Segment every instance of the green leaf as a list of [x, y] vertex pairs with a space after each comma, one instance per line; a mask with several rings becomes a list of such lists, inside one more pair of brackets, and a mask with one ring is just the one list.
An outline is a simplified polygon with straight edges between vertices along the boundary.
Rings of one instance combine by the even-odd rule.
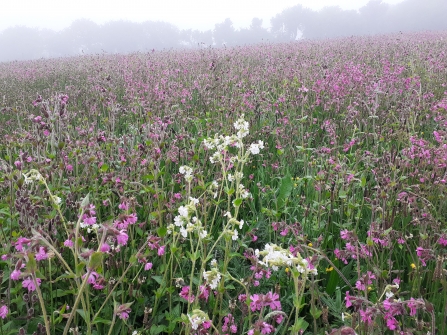
[[111, 320], [107, 319], [103, 319], [103, 318], [98, 317], [94, 319], [93, 324], [97, 324], [101, 323], [104, 324], [109, 325], [111, 324]]
[[233, 200], [233, 204], [235, 207], [239, 207], [242, 203], [243, 199], [242, 198], [238, 198], [238, 199]]
[[159, 227], [157, 230], [157, 232], [158, 236], [162, 238], [163, 237], [167, 234], [167, 228], [165, 227]]
[[153, 279], [160, 285], [162, 284], [163, 278], [162, 276], [152, 276], [152, 280]]
[[295, 334], [295, 333], [297, 334], [301, 332], [299, 331], [303, 331], [303, 332], [308, 328], [309, 324], [308, 322], [303, 319], [305, 318], [299, 318], [297, 322], [291, 327], [292, 333]]
[[31, 273], [35, 273], [35, 272], [37, 268], [37, 264], [35, 258], [34, 253], [30, 252], [28, 254], [28, 261], [26, 266], [27, 270], [31, 272]]
[[284, 208], [285, 204], [291, 193], [293, 189], [293, 183], [290, 174], [288, 174], [281, 179], [281, 183], [279, 189], [279, 193], [277, 199], [277, 209], [280, 210]]
[[95, 252], [90, 256], [89, 267], [90, 269], [95, 270], [102, 265], [103, 253], [101, 252]]
[[103, 164], [102, 164], [100, 169], [102, 173], [103, 172], [107, 172], [109, 168], [109, 165], [105, 163]]
[[76, 311], [85, 321], [85, 311], [81, 309], [77, 309]]
[[166, 326], [162, 325], [152, 325], [150, 329], [150, 334], [152, 335], [156, 335], [162, 333], [166, 328]]
[[81, 208], [83, 208], [89, 205], [90, 201], [90, 194], [88, 193], [84, 198], [81, 203]]

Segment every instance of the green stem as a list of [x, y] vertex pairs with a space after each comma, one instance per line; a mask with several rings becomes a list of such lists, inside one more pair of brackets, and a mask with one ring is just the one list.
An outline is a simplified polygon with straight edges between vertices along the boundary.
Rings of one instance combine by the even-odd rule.
[[41, 307], [45, 325], [46, 333], [47, 335], [51, 335], [50, 328], [49, 320], [47, 316], [47, 313], [44, 300], [39, 286], [36, 277], [34, 273], [32, 275], [32, 279], [35, 286], [38, 297]]

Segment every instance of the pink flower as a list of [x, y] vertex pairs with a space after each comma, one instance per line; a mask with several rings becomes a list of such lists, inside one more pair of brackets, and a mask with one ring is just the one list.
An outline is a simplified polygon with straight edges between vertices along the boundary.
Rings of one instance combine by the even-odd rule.
[[13, 270], [11, 274], [10, 275], [11, 280], [15, 280], [15, 281], [19, 280], [21, 273], [19, 270]]
[[438, 244], [439, 244], [445, 247], [447, 246], [447, 237], [445, 234], [441, 236], [438, 240]]
[[250, 297], [250, 301], [251, 299], [250, 306], [250, 307], [253, 312], [257, 310], [261, 310], [263, 306], [263, 303], [261, 295], [255, 294], [251, 296]]
[[199, 287], [200, 293], [198, 297], [198, 298], [203, 300], [208, 301], [209, 296], [210, 292], [210, 288], [208, 286], [202, 285]]
[[411, 298], [407, 305], [410, 309], [410, 316], [415, 316], [417, 311], [417, 303], [416, 303], [417, 301], [413, 298]]
[[340, 235], [343, 240], [347, 240], [350, 236], [350, 232], [349, 231], [345, 229], [346, 230], [342, 230], [340, 233]]
[[36, 255], [36, 260], [39, 261], [44, 260], [48, 258], [48, 254], [46, 252], [44, 247], [41, 247], [40, 246], [39, 251]]
[[346, 307], [351, 307], [352, 305], [351, 298], [353, 297], [349, 295], [349, 291], [346, 291], [345, 302], [346, 300]]
[[188, 298], [190, 303], [194, 301], [194, 297], [193, 295], [189, 296], [189, 286], [183, 286], [181, 291], [179, 295], [182, 298], [188, 301]]
[[152, 269], [153, 265], [151, 262], [147, 262], [149, 263], [146, 263], [144, 269], [146, 271], [150, 271], [148, 270]]
[[394, 330], [398, 328], [398, 323], [396, 319], [394, 317], [390, 316], [385, 316], [386, 320], [387, 327], [391, 330]]
[[68, 240], [64, 241], [64, 246], [67, 247], [71, 248], [75, 245], [74, 244], [72, 240]]
[[118, 209], [124, 210], [128, 210], [129, 208], [129, 206], [127, 202], [124, 202], [120, 203], [118, 207], [120, 208]]
[[9, 312], [7, 307], [8, 306], [4, 305], [0, 307], [0, 318], [5, 319], [7, 316]]
[[269, 306], [272, 310], [281, 310], [281, 304], [279, 300], [279, 295], [276, 293], [268, 292], [264, 297], [264, 302], [265, 306]]
[[121, 230], [117, 236], [116, 234], [117, 242], [120, 245], [126, 245], [128, 240], [128, 236], [126, 232], [123, 230]]
[[109, 244], [105, 243], [103, 243], [100, 248], [100, 251], [105, 253], [109, 252], [111, 248]]
[[120, 319], [125, 320], [127, 320], [129, 318], [129, 314], [127, 312], [123, 311], [124, 312], [119, 313], [119, 315], [118, 315]]
[[274, 332], [275, 328], [271, 325], [265, 322], [263, 322], [261, 328], [261, 334], [269, 334], [273, 332]]
[[160, 246], [158, 250], [158, 256], [160, 256], [164, 255], [165, 251], [165, 246]]
[[17, 241], [17, 242], [14, 243], [15, 247], [17, 251], [23, 251], [23, 245], [30, 245], [28, 244], [32, 241], [31, 240], [23, 237], [19, 237]]
[[[34, 282], [29, 276], [27, 279], [23, 280], [22, 285], [23, 288], [27, 288], [29, 293], [36, 290], [36, 287]], [[40, 278], [36, 278], [37, 285], [40, 286], [41, 282], [41, 280]]]

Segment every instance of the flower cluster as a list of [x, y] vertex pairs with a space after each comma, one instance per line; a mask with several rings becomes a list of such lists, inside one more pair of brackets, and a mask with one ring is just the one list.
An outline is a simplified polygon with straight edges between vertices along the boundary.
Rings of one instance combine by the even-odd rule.
[[208, 233], [203, 227], [202, 223], [197, 217], [192, 215], [196, 213], [196, 206], [199, 202], [197, 198], [190, 197], [188, 205], [179, 207], [178, 210], [179, 215], [174, 217], [174, 224], [170, 224], [167, 228], [170, 235], [174, 231], [175, 227], [180, 227], [179, 231], [181, 235], [185, 238], [189, 235], [187, 234], [195, 231], [202, 240], [207, 237]]
[[216, 289], [221, 279], [221, 274], [218, 269], [217, 264], [217, 260], [213, 259], [210, 264], [211, 266], [211, 270], [209, 271], [203, 271], [203, 276], [206, 282], [210, 287], [212, 289]]
[[188, 318], [190, 323], [193, 330], [197, 331], [198, 334], [202, 333], [202, 330], [206, 330], [210, 328], [211, 326], [211, 322], [207, 314], [200, 310], [196, 309], [192, 311], [192, 314], [188, 314]]
[[257, 255], [263, 256], [262, 261], [259, 261], [259, 264], [269, 267], [276, 271], [281, 267], [290, 267], [295, 266], [299, 273], [306, 275], [310, 273], [317, 275], [317, 271], [315, 267], [311, 265], [307, 259], [303, 259], [299, 254], [300, 253], [293, 254], [288, 250], [280, 247], [275, 244], [266, 244], [263, 251], [256, 250], [255, 253]]

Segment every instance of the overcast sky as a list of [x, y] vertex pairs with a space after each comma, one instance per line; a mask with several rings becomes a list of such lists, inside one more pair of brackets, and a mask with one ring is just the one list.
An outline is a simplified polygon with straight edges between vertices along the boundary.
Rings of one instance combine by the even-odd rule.
[[[249, 27], [252, 17], [258, 17], [263, 19], [264, 27], [270, 27], [270, 18], [287, 8], [299, 4], [312, 9], [317, 10], [330, 5], [337, 5], [344, 9], [357, 9], [365, 5], [370, 0], [156, 0], [19, 0], [1, 0], [0, 17], [0, 32], [9, 27], [18, 25], [59, 30], [67, 27], [75, 20], [81, 18], [90, 19], [99, 24], [114, 20], [128, 20], [136, 22], [151, 21], [163, 21], [171, 23], [182, 29], [191, 29], [206, 30], [213, 29], [215, 24], [224, 21], [227, 17], [232, 20], [235, 28]], [[404, 0], [384, 0], [382, 1], [394, 5]]]

